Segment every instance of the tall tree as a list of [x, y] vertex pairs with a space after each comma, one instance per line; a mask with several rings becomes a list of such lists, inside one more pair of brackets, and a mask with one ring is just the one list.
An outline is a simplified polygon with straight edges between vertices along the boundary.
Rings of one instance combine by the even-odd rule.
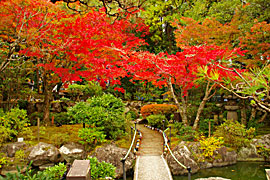
[[[93, 10], [82, 16], [69, 14], [53, 4], [46, 1], [32, 1], [14, 0], [10, 2], [1, 2], [3, 15], [1, 20], [6, 22], [3, 27], [4, 38], [13, 36], [15, 44], [10, 43], [13, 48], [20, 45], [19, 57], [27, 57], [28, 61], [33, 63], [33, 68], [38, 69], [43, 85], [44, 101], [44, 120], [48, 122], [52, 88], [60, 81], [65, 82], [80, 81], [80, 77], [86, 77], [87, 80], [97, 80], [101, 82], [119, 83], [118, 77], [122, 77], [126, 75], [126, 71], [119, 67], [125, 64], [125, 61], [120, 58], [118, 51], [114, 51], [111, 47], [119, 48], [127, 50], [134, 49], [139, 45], [144, 44], [144, 41], [128, 32], [137, 28], [142, 30], [144, 26], [133, 24], [122, 19], [113, 23], [111, 19], [107, 17], [105, 13], [99, 12]], [[4, 61], [10, 61], [11, 54], [15, 52], [5, 54]], [[6, 46], [8, 52], [11, 46]]]
[[[182, 120], [185, 125], [189, 125], [187, 112], [188, 104], [187, 105], [188, 90], [195, 86], [194, 81], [200, 78], [197, 74], [199, 69], [208, 64], [213, 64], [218, 61], [222, 59], [229, 59], [235, 56], [236, 51], [225, 50], [220, 48], [216, 46], [203, 46], [197, 47], [193, 46], [185, 49], [182, 52], [178, 52], [174, 55], [170, 55], [166, 53], [161, 53], [157, 55], [152, 54], [148, 52], [134, 52], [130, 53], [128, 52], [122, 51], [123, 58], [128, 58], [131, 63], [129, 65], [129, 72], [133, 75], [134, 79], [139, 80], [149, 81], [153, 84], [160, 87], [163, 86], [167, 86], [169, 89], [182, 117]], [[199, 109], [196, 120], [194, 124], [194, 129], [197, 129], [198, 125], [199, 117], [201, 113], [206, 101], [210, 98], [213, 92], [214, 85], [209, 82], [206, 91], [202, 104]], [[175, 88], [180, 89], [180, 95], [176, 94]], [[223, 73], [224, 76], [229, 74]]]

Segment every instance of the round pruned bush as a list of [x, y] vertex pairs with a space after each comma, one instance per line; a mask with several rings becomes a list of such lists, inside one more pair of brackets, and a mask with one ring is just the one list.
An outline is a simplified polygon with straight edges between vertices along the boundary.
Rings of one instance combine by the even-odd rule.
[[147, 105], [144, 105], [141, 109], [141, 113], [143, 117], [144, 118], [145, 118], [150, 115], [157, 114], [161, 114], [165, 115], [167, 119], [169, 119], [171, 114], [175, 113], [176, 111], [177, 113], [177, 107], [176, 105], [164, 104], [151, 104]]
[[92, 127], [103, 128], [102, 130], [106, 136], [106, 138], [115, 140], [121, 137], [125, 132], [125, 121], [124, 108], [124, 104], [121, 99], [117, 98], [110, 94], [104, 94], [103, 96], [93, 97], [87, 100], [87, 102], [79, 102], [74, 106], [68, 109], [68, 114], [73, 118], [76, 123], [85, 123]]

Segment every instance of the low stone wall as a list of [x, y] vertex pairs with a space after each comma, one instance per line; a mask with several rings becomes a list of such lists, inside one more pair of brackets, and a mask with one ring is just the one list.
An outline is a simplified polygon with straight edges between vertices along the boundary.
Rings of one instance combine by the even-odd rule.
[[[14, 143], [11, 143], [1, 148], [1, 152], [5, 153], [9, 157], [14, 157], [16, 151], [20, 150], [24, 150], [25, 154], [27, 154], [27, 158], [28, 162], [32, 161], [32, 165], [39, 168], [41, 171], [47, 167], [53, 166], [60, 162], [65, 162], [72, 163], [76, 159], [85, 159], [87, 154], [82, 145], [75, 143], [69, 143], [62, 146], [59, 149], [52, 145], [47, 143], [41, 142], [36, 145], [32, 147], [23, 142], [18, 142]], [[123, 174], [122, 163], [119, 161], [124, 157], [128, 150], [124, 148], [120, 148], [112, 144], [110, 144], [96, 149], [92, 156], [97, 158], [100, 161], [104, 161], [113, 164], [116, 168], [116, 175], [119, 179]], [[131, 152], [126, 161], [126, 171], [132, 171], [134, 165], [135, 155]], [[8, 170], [4, 165], [3, 172], [16, 172], [16, 167], [8, 167]]]
[[[235, 164], [239, 161], [270, 161], [270, 157], [266, 158], [261, 156], [257, 151], [257, 146], [260, 145], [264, 146], [266, 148], [270, 148], [270, 134], [259, 137], [258, 139], [253, 139], [251, 144], [246, 147], [242, 147], [239, 152], [233, 151], [225, 147], [223, 147], [214, 151], [213, 159], [211, 160], [202, 159], [198, 160], [199, 155], [202, 153], [199, 142], [188, 142], [182, 141], [179, 145], [175, 147], [172, 151], [177, 160], [186, 166], [192, 168], [192, 173], [196, 173], [201, 169], [216, 167], [220, 167]], [[171, 155], [169, 153], [166, 157], [169, 166], [173, 175], [187, 175], [187, 170], [178, 165]]]

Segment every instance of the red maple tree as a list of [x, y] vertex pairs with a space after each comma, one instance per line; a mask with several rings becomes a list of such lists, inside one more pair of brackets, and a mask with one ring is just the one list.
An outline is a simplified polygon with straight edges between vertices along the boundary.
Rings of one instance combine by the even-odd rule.
[[[103, 12], [98, 12], [93, 10], [83, 15], [74, 15], [63, 10], [60, 6], [56, 6], [45, 0], [37, 0], [31, 1], [25, 0], [13, 0], [11, 1], [3, 1], [0, 3], [1, 7], [1, 17], [0, 21], [5, 23], [1, 27], [2, 32], [1, 36], [4, 41], [10, 41], [9, 46], [6, 47], [7, 54], [4, 58], [3, 64], [7, 64], [12, 61], [12, 54], [16, 53], [13, 49], [18, 46], [21, 48], [18, 54], [23, 64], [26, 57], [28, 62], [32, 64], [33, 69], [37, 71], [43, 86], [44, 100], [44, 120], [48, 122], [50, 105], [53, 87], [59, 82], [63, 82], [80, 81], [82, 76], [88, 80], [97, 80], [101, 82], [106, 82], [110, 81], [111, 84], [119, 83], [119, 78], [126, 75], [126, 71], [123, 67], [127, 64], [126, 60], [120, 57], [119, 51], [113, 49], [118, 48], [125, 50], [135, 49], [140, 45], [145, 44], [145, 42], [130, 32], [132, 30], [142, 30], [147, 27], [142, 24], [133, 24], [126, 20], [113, 21]], [[9, 67], [6, 65], [1, 67]]]

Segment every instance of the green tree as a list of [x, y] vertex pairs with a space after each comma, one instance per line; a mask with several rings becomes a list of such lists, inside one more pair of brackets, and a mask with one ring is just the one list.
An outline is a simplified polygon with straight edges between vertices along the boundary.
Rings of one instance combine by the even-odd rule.
[[85, 123], [91, 127], [103, 128], [102, 130], [108, 139], [116, 139], [123, 135], [125, 131], [124, 107], [124, 104], [121, 99], [117, 98], [110, 94], [104, 94], [103, 96], [93, 97], [87, 100], [87, 102], [79, 102], [74, 106], [68, 109], [68, 114], [74, 118], [77, 123]]

